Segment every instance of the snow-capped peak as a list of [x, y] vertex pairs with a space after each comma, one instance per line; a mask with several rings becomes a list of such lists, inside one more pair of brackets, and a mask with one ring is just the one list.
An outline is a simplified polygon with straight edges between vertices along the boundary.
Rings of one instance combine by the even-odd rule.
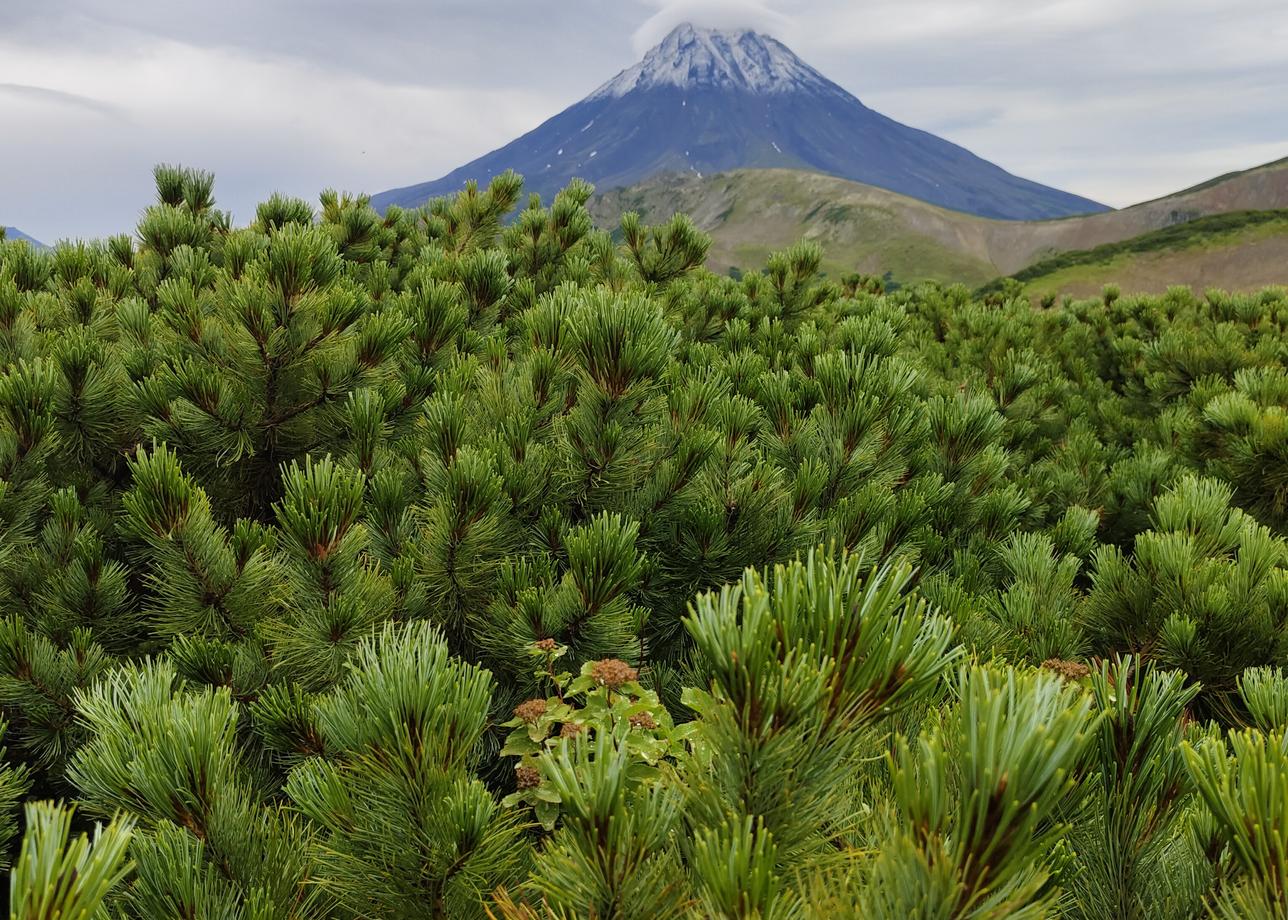
[[780, 93], [810, 88], [821, 89], [830, 88], [830, 82], [772, 37], [746, 29], [730, 30], [699, 28], [686, 23], [673, 30], [637, 64], [621, 73], [594, 93], [590, 98], [621, 97], [634, 90], [667, 87], [714, 87], [739, 89], [760, 93]]

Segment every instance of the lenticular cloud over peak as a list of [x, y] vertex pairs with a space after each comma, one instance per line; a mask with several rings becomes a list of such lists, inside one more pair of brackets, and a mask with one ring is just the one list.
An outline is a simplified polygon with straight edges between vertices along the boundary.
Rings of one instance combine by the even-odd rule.
[[699, 28], [726, 31], [754, 30], [790, 39], [795, 30], [792, 18], [754, 0], [739, 3], [734, 0], [710, 0], [706, 2], [690, 0], [692, 2], [661, 2], [659, 11], [643, 23], [632, 35], [632, 47], [637, 56], [641, 56], [664, 39], [673, 29], [686, 24]]

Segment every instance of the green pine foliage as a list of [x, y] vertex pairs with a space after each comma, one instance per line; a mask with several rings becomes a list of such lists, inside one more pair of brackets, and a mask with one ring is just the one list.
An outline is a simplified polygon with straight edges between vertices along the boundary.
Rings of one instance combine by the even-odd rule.
[[16, 920], [40, 920], [51, 917], [85, 920], [103, 916], [104, 903], [133, 869], [128, 853], [133, 825], [129, 819], [117, 819], [105, 826], [97, 824], [92, 840], [84, 833], [71, 838], [74, 809], [49, 802], [33, 802], [26, 806], [25, 821], [27, 830], [10, 883], [10, 917]]
[[979, 299], [961, 285], [887, 289], [872, 277], [824, 278], [818, 245], [802, 242], [735, 280], [702, 269], [710, 241], [683, 215], [655, 228], [628, 214], [612, 234], [593, 227], [582, 182], [543, 204], [511, 173], [414, 210], [373, 211], [367, 198], [326, 190], [316, 204], [274, 195], [242, 226], [217, 208], [210, 174], [164, 165], [134, 233], [42, 251], [0, 239], [0, 716], [0, 857], [11, 866], [11, 916], [305, 920], [387, 918], [812, 920], [825, 917], [1011, 918], [1279, 917], [1287, 911], [1288, 475], [1285, 458], [1287, 291], [1122, 296], [1031, 305], [1006, 287]]

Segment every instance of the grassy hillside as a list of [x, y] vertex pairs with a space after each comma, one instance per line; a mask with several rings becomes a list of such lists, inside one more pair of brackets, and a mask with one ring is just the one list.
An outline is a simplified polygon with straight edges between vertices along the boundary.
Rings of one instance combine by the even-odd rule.
[[707, 265], [717, 272], [763, 264], [768, 254], [803, 238], [820, 242], [826, 252], [824, 270], [831, 274], [857, 270], [879, 274], [889, 273], [900, 281], [956, 279], [979, 285], [999, 273], [979, 239], [978, 228], [995, 222], [948, 210], [878, 188], [814, 173], [777, 169], [735, 171], [714, 176], [660, 176], [634, 187], [609, 191], [592, 201], [592, 213], [601, 225], [612, 225], [624, 211], [638, 211], [646, 221], [659, 222], [677, 211], [689, 214], [698, 226], [714, 238]]
[[687, 212], [714, 240], [708, 265], [717, 271], [760, 264], [768, 253], [803, 238], [819, 241], [829, 256], [824, 270], [887, 274], [902, 282], [929, 280], [975, 284], [1015, 272], [1062, 252], [1089, 250], [1216, 214], [1288, 206], [1288, 159], [1219, 178], [1176, 194], [1112, 212], [1058, 220], [1029, 222], [991, 220], [944, 209], [881, 189], [828, 176], [792, 170], [743, 170], [711, 176], [683, 175], [659, 176], [631, 188], [608, 190], [592, 201], [592, 213], [601, 225], [610, 225], [626, 210], [637, 210], [646, 220], [660, 221], [676, 212]]
[[1159, 293], [1176, 284], [1199, 289], [1218, 287], [1229, 290], [1252, 290], [1271, 285], [1288, 285], [1288, 210], [1238, 212], [1215, 215], [1089, 250], [1068, 252], [1043, 260], [1012, 276], [1033, 296], [1069, 294], [1075, 296], [1093, 295], [1111, 283], [1128, 293]]

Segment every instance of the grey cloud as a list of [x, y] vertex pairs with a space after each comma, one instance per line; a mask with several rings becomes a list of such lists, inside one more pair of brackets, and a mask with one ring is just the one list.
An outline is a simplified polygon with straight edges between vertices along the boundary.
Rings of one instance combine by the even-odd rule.
[[136, 0], [130, 3], [106, 3], [95, 0], [64, 0], [56, 4], [20, 4], [0, 12], [0, 34], [21, 35], [27, 43], [57, 46], [103, 47], [105, 34], [114, 46], [136, 46], [158, 38], [199, 47], [223, 49], [266, 59], [290, 59], [383, 82], [428, 86], [467, 84], [475, 87], [500, 88], [531, 81], [573, 92], [588, 92], [599, 83], [599, 74], [629, 57], [631, 31], [642, 18], [637, 3], [603, 3], [592, 0], [537, 2], [530, 0], [363, 0], [225, 0], [219, 4], [189, 0]]
[[1005, 114], [1005, 109], [1000, 106], [992, 106], [984, 108], [956, 113], [918, 126], [933, 133], [948, 134], [963, 130], [983, 128], [994, 123]]
[[[249, 202], [284, 184], [355, 184], [373, 190], [433, 177], [530, 127], [594, 89], [637, 58], [631, 39], [687, 17], [733, 19], [745, 10], [751, 25], [768, 26], [813, 65], [874, 107], [899, 120], [941, 134], [1018, 173], [1118, 205], [1234, 169], [1288, 154], [1288, 96], [1283, 93], [1288, 22], [1282, 0], [773, 0], [273, 0], [136, 0], [127, 4], [102, 0], [0, 1], [0, 79], [17, 87], [57, 86], [85, 91], [84, 102], [47, 97], [49, 112], [95, 105], [96, 78], [78, 85], [57, 78], [65, 60], [75, 59], [110, 83], [114, 69], [166, 45], [218, 51], [230, 68], [261, 66], [293, 80], [261, 88], [276, 97], [274, 112], [291, 111], [292, 125], [272, 128], [229, 112], [213, 137], [172, 125], [165, 112], [104, 93], [103, 105], [122, 105], [139, 130], [109, 134], [36, 132], [0, 153], [0, 203], [30, 210], [7, 219], [55, 238], [54, 213], [81, 212], [80, 228], [118, 229], [130, 224], [143, 199], [122, 211], [119, 190], [144, 190], [152, 160], [196, 148], [204, 165], [218, 165], [221, 198]], [[332, 110], [298, 101], [291, 95], [310, 75], [365, 87]], [[382, 95], [417, 105], [444, 105], [443, 114], [404, 110], [406, 124], [373, 123], [369, 114], [341, 107], [365, 105]], [[301, 146], [298, 134], [328, 139], [337, 120], [377, 131], [380, 140], [322, 148]], [[48, 71], [29, 73], [5, 68], [6, 47], [45, 55]], [[100, 195], [69, 191], [55, 165], [93, 171]], [[479, 123], [467, 133], [444, 123], [465, 111]], [[521, 116], [491, 110], [519, 98], [532, 101]]]
[[125, 114], [119, 106], [88, 96], [40, 86], [17, 83], [0, 82], [0, 94], [48, 105], [65, 106], [91, 112], [104, 117], [121, 118]]

